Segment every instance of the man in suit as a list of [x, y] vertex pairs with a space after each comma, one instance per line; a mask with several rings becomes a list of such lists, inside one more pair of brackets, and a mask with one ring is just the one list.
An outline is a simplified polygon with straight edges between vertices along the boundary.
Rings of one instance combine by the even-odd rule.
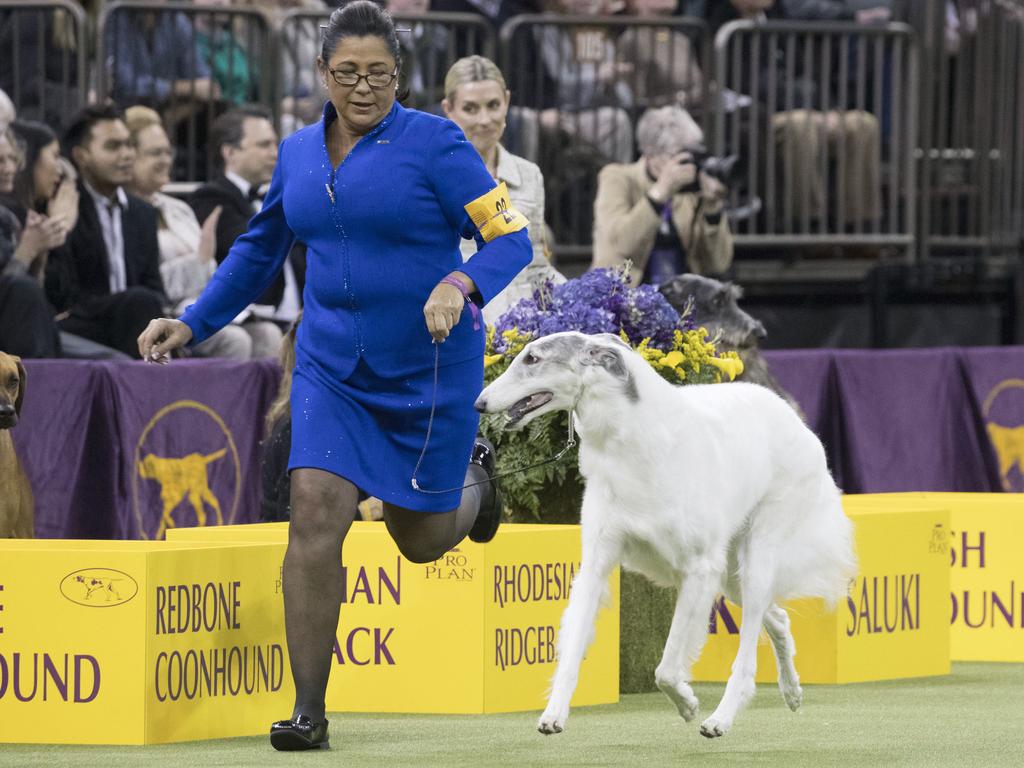
[[127, 194], [123, 185], [132, 179], [135, 150], [121, 114], [113, 105], [85, 107], [74, 119], [65, 134], [65, 149], [79, 170], [79, 214], [77, 223], [62, 247], [51, 252], [46, 274], [46, 292], [59, 313], [61, 329], [136, 357], [137, 338], [152, 317], [163, 315], [166, 300], [159, 268], [156, 210], [137, 197]]
[[[271, 121], [271, 113], [260, 105], [234, 108], [218, 118], [212, 128], [212, 138], [223, 173], [195, 191], [189, 200], [198, 220], [203, 221], [220, 205], [222, 211], [217, 225], [215, 257], [219, 264], [224, 260], [237, 237], [248, 231], [249, 221], [262, 207], [262, 189], [271, 179], [277, 160], [278, 137]], [[292, 323], [298, 315], [304, 273], [303, 250], [300, 246], [292, 251], [281, 272], [256, 304], [250, 306], [242, 323], [253, 339], [253, 357], [276, 355], [282, 336], [282, 330]]]

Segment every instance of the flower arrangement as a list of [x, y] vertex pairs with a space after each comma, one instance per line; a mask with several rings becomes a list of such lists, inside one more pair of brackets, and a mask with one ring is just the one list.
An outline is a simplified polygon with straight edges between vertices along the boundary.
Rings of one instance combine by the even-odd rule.
[[[485, 362], [485, 384], [497, 379], [530, 340], [563, 331], [617, 334], [643, 356], [656, 372], [672, 384], [713, 383], [734, 379], [744, 368], [735, 352], [718, 353], [714, 340], [708, 338], [705, 328], [696, 327], [689, 307], [681, 316], [656, 289], [650, 286], [630, 287], [626, 268], [593, 270], [581, 277], [559, 285], [548, 284], [507, 311], [494, 327], [487, 327]], [[561, 461], [513, 473], [501, 480], [505, 505], [512, 518], [519, 521], [577, 522], [583, 486], [578, 470], [578, 451], [574, 447]], [[485, 415], [481, 421], [481, 431], [496, 447], [498, 472], [511, 472], [554, 456], [564, 447], [568, 430], [567, 413], [561, 412], [536, 418], [520, 431], [505, 431], [503, 415]]]

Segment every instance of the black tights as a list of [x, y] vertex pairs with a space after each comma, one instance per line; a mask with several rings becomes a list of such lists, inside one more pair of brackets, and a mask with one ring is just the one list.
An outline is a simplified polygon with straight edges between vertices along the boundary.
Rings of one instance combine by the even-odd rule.
[[[283, 577], [286, 636], [296, 693], [293, 719], [304, 713], [316, 722], [324, 718], [326, 692], [342, 597], [342, 544], [357, 514], [358, 492], [352, 483], [336, 475], [316, 469], [297, 469], [291, 473], [291, 515], [288, 544], [284, 560]], [[415, 563], [432, 562], [458, 544], [474, 525], [487, 485], [464, 489], [459, 508], [445, 513], [422, 513], [384, 504], [384, 516], [387, 528], [404, 557]], [[466, 483], [486, 480], [486, 473], [478, 465], [469, 465]]]

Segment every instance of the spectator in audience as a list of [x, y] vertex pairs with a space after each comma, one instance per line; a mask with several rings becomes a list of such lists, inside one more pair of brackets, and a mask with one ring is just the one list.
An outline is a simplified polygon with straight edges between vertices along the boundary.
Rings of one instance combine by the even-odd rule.
[[135, 155], [129, 131], [120, 112], [112, 106], [100, 105], [85, 108], [74, 118], [65, 136], [65, 146], [79, 172], [78, 221], [64, 245], [51, 253], [46, 276], [47, 294], [61, 314], [61, 329], [129, 354], [150, 317], [163, 315], [166, 302], [159, 267], [156, 211], [148, 203], [126, 192], [124, 186], [131, 182]]
[[40, 122], [15, 120], [10, 127], [13, 137], [22, 155], [20, 168], [14, 179], [13, 189], [7, 197], [5, 204], [16, 216], [21, 226], [25, 226], [31, 212], [61, 223], [67, 235], [77, 223], [78, 195], [75, 183], [77, 174], [74, 169], [60, 154], [60, 144], [56, 135], [50, 127]]
[[0, 88], [17, 96], [21, 118], [34, 120], [57, 126], [82, 104], [85, 95], [79, 87], [79, 72], [78, 63], [79, 47], [86, 42], [78, 39], [71, 14], [63, 8], [8, 8], [0, 8]]
[[157, 104], [212, 101], [220, 98], [220, 88], [213, 79], [207, 62], [198, 49], [192, 25], [185, 14], [155, 10], [151, 12], [132, 9], [122, 9], [108, 17], [105, 42], [113, 78], [112, 96], [120, 104]]
[[[166, 293], [176, 317], [201, 294], [217, 267], [215, 258], [216, 230], [221, 211], [219, 206], [213, 209], [201, 226], [190, 206], [183, 201], [159, 191], [169, 182], [169, 174], [173, 159], [173, 150], [157, 113], [147, 107], [137, 106], [127, 110], [124, 114], [136, 148], [136, 158], [130, 191], [152, 205], [157, 212], [160, 270]], [[229, 325], [192, 350], [194, 354], [204, 357], [224, 357], [244, 360], [253, 357], [254, 339], [249, 330], [261, 341], [265, 333], [260, 327], [262, 320]]]
[[281, 98], [280, 109], [280, 126], [283, 137], [289, 135], [300, 128], [319, 120], [324, 102], [328, 99], [326, 90], [313, 65], [319, 50], [321, 32], [318, 18], [292, 19], [287, 25], [281, 25], [286, 13], [293, 10], [301, 10], [309, 12], [324, 12], [324, 3], [320, 0], [249, 0], [249, 4], [260, 9], [277, 22], [281, 32], [281, 44], [278, 49], [279, 59], [278, 81]]
[[[409, 31], [399, 35], [402, 54], [401, 71], [399, 75], [402, 85], [408, 92], [408, 96], [403, 103], [418, 109], [436, 110], [445, 94], [441, 80], [444, 73], [451, 34], [449, 29], [442, 25], [415, 22], [407, 25]], [[385, 0], [384, 5], [391, 15], [424, 15], [430, 10], [430, 0]]]
[[5, 234], [0, 236], [8, 245], [12, 257], [0, 268], [7, 276], [6, 291], [0, 291], [0, 314], [6, 315], [10, 322], [0, 320], [0, 326], [16, 329], [15, 341], [5, 345], [8, 351], [20, 348], [22, 357], [56, 357], [127, 360], [127, 356], [113, 349], [59, 329], [54, 318], [56, 313], [44, 292], [50, 252], [65, 243], [67, 235], [77, 224], [79, 201], [76, 170], [59, 153], [59, 143], [53, 131], [46, 125], [29, 121], [15, 121], [9, 129], [9, 142], [16, 147], [19, 169], [10, 185], [4, 184], [0, 190], [0, 202], [8, 213]]
[[[616, 42], [616, 55], [623, 72], [629, 73], [629, 84], [632, 91], [634, 108], [644, 109], [674, 104], [693, 112], [702, 107], [703, 78], [691, 40], [687, 35], [669, 27], [647, 26], [633, 26], [623, 32]], [[672, 17], [676, 10], [677, 0], [626, 0], [625, 7], [628, 14], [642, 18]]]
[[[26, 268], [25, 274], [42, 285], [49, 261], [50, 251], [64, 243], [67, 235], [77, 222], [78, 193], [75, 184], [77, 174], [66, 166], [66, 162], [60, 155], [60, 144], [54, 132], [44, 123], [16, 120], [11, 126], [11, 135], [21, 154], [19, 169], [14, 178], [12, 189], [2, 194], [2, 203], [14, 216], [22, 238], [21, 261]], [[40, 228], [49, 231], [50, 235], [41, 239], [35, 234]], [[17, 264], [11, 261], [8, 268], [16, 268]]]
[[[429, 7], [430, 11], [445, 12], [466, 13], [480, 15], [491, 24], [495, 32], [499, 31], [506, 21], [517, 15], [542, 13], [543, 9], [543, 0], [430, 0]], [[475, 51], [463, 51], [459, 49], [460, 56], [471, 55]]]
[[782, 10], [785, 18], [796, 20], [819, 21], [855, 21], [860, 24], [868, 25], [888, 22], [892, 15], [892, 0], [797, 0], [781, 0]]
[[597, 197], [594, 206], [593, 267], [618, 267], [629, 262], [631, 282], [658, 285], [681, 273], [718, 274], [728, 269], [733, 257], [732, 239], [727, 220], [723, 214], [724, 186], [697, 169], [688, 149], [703, 146], [703, 133], [691, 116], [679, 107], [667, 106], [644, 112], [637, 129], [641, 158], [633, 164], [610, 164], [599, 173]]
[[6, 128], [16, 119], [16, 111], [13, 103], [10, 99], [6, 92], [0, 89], [0, 131]]
[[[222, 208], [216, 231], [216, 261], [223, 261], [237, 237], [246, 232], [251, 218], [262, 206], [262, 188], [271, 179], [277, 160], [277, 135], [271, 122], [271, 115], [264, 107], [252, 105], [233, 109], [218, 118], [213, 125], [212, 139], [223, 173], [194, 192], [188, 201], [199, 219], [204, 221], [217, 206]], [[293, 250], [293, 255], [258, 302], [247, 310], [246, 327], [253, 339], [253, 356], [262, 357], [276, 354], [282, 335], [281, 325], [288, 327], [296, 318], [301, 305], [303, 266], [298, 250]]]
[[[566, 279], [550, 264], [546, 255], [544, 215], [544, 181], [541, 171], [535, 164], [509, 152], [501, 145], [509, 104], [509, 94], [503, 74], [493, 62], [481, 56], [472, 56], [457, 60], [448, 71], [444, 83], [445, 98], [442, 104], [446, 116], [460, 127], [481, 156], [495, 182], [507, 184], [511, 204], [530, 221], [529, 232], [533, 250], [533, 260], [504, 290], [488, 302], [483, 311], [485, 322], [493, 325], [506, 310], [523, 298], [527, 298], [546, 283], [561, 283]], [[460, 243], [464, 261], [470, 259], [477, 251], [476, 242], [463, 239]]]
[[200, 56], [207, 65], [223, 99], [237, 105], [258, 99], [259, 60], [246, 47], [244, 34], [236, 34], [235, 25], [244, 31], [245, 24], [250, 21], [213, 13], [219, 8], [230, 9], [232, 0], [193, 0], [194, 5], [210, 12], [196, 14], [194, 18], [196, 47]]
[[[627, 81], [633, 65], [616, 59], [614, 42], [604, 27], [543, 25], [534, 29], [532, 39], [524, 39], [525, 45], [517, 46], [516, 53], [525, 68], [521, 82], [530, 84], [530, 89], [519, 94], [520, 104], [512, 113], [521, 150], [526, 157], [536, 161], [542, 144], [559, 146], [550, 139], [560, 134], [586, 142], [598, 150], [605, 160], [628, 162], [633, 158], [633, 130], [630, 118], [625, 108], [632, 105], [633, 97]], [[595, 17], [605, 14], [605, 0], [548, 0], [548, 13]], [[538, 72], [527, 71], [533, 67], [540, 67]]]
[[180, 172], [192, 180], [205, 180], [207, 176], [208, 134], [207, 127], [212, 117], [220, 112], [221, 90], [211, 71], [210, 66], [199, 47], [190, 17], [183, 13], [164, 10], [154, 6], [154, 10], [131, 8], [117, 8], [107, 18], [105, 42], [108, 59], [104, 64], [112, 80], [111, 95], [122, 108], [142, 104], [156, 108], [161, 113], [174, 145], [182, 150], [179, 154]]
[[[762, 58], [752, 66], [743, 63], [741, 72], [733, 74], [726, 82], [733, 83], [739, 77], [741, 89], [764, 105], [765, 131], [771, 132], [780, 166], [781, 182], [789, 196], [776, 206], [781, 212], [792, 211], [793, 221], [781, 222], [785, 227], [793, 223], [802, 231], [806, 221], [812, 228], [828, 216], [827, 201], [831, 193], [826, 189], [822, 172], [825, 152], [837, 159], [844, 168], [842, 196], [844, 202], [843, 221], [834, 224], [842, 228], [860, 227], [878, 220], [881, 214], [880, 191], [880, 133], [878, 117], [862, 109], [849, 109], [838, 101], [837, 94], [829, 94], [830, 109], [822, 112], [820, 101], [822, 72], [802, 72], [804, 57], [797, 54], [788, 66], [784, 57], [769, 59], [768, 45], [762, 45]], [[778, 4], [773, 0], [731, 0], [710, 5], [708, 20], [712, 33], [728, 21], [739, 18], [755, 20], [775, 19], [804, 20], [859, 17], [869, 21], [878, 18], [878, 8], [866, 8], [859, 16], [848, 10], [847, 4], [818, 0], [791, 0]], [[756, 68], [760, 70], [760, 93], [751, 93], [750, 73]], [[773, 81], [776, 85], [776, 93], [767, 91]], [[857, 88], [848, 88], [848, 94], [856, 94]]]
[[[60, 347], [58, 333], [51, 308], [42, 289], [41, 278], [48, 250], [63, 244], [67, 231], [62, 220], [43, 217], [33, 211], [28, 211], [26, 226], [22, 226], [15, 214], [0, 204], [0, 350], [25, 358], [56, 357]], [[24, 160], [13, 132], [8, 128], [0, 128], [0, 203], [7, 202], [14, 189], [15, 177]]]

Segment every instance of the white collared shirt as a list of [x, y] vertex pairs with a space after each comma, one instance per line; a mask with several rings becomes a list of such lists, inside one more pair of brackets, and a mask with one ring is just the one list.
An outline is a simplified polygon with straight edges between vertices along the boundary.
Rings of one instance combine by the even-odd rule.
[[[231, 171], [225, 170], [225, 177], [235, 185], [241, 192], [243, 196], [248, 199], [252, 185], [239, 175]], [[251, 203], [254, 213], [258, 213], [261, 209], [262, 205], [262, 200], [252, 200]]]
[[112, 295], [127, 290], [127, 274], [125, 258], [122, 214], [128, 205], [127, 194], [121, 186], [116, 189], [115, 200], [103, 196], [87, 183], [84, 184], [94, 203], [101, 228], [107, 255], [109, 288]]

